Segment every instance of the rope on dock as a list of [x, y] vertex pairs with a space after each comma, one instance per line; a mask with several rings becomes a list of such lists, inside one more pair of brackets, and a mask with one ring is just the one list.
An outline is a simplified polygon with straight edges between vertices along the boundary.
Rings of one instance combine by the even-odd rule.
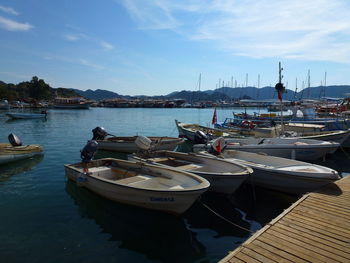
[[220, 218], [229, 223], [235, 226], [236, 227], [246, 231], [250, 233], [254, 233], [255, 232], [251, 230], [243, 227], [227, 219], [221, 215], [219, 214], [204, 203], [199, 199], [198, 201], [206, 208]]

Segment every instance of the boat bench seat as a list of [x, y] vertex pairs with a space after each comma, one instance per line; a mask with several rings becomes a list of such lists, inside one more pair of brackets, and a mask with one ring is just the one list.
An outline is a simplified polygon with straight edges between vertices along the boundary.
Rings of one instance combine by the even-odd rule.
[[102, 173], [105, 172], [110, 172], [111, 170], [111, 168], [106, 166], [102, 166], [98, 167], [95, 167], [89, 168], [89, 172], [93, 173], [94, 174], [98, 174], [102, 172]]
[[192, 170], [197, 169], [203, 167], [195, 164], [185, 164], [187, 165], [183, 165], [176, 167], [184, 170]]
[[127, 178], [116, 180], [116, 182], [127, 185], [142, 181], [149, 179], [151, 178], [148, 177], [139, 175], [137, 176], [127, 177]]

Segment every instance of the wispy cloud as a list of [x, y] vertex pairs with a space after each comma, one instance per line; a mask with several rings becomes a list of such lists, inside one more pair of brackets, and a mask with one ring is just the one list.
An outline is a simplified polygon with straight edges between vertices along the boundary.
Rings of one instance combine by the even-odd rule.
[[6, 30], [11, 31], [27, 31], [33, 28], [33, 26], [28, 23], [22, 23], [12, 20], [5, 18], [1, 16], [0, 17], [0, 27]]
[[171, 13], [171, 9], [172, 5], [171, 2], [165, 1], [166, 2], [159, 1], [153, 0], [155, 1], [133, 0], [124, 0], [123, 3], [126, 8], [133, 19], [137, 22], [140, 29], [150, 29], [154, 30], [167, 29], [172, 29], [176, 28], [180, 26], [179, 22]]
[[104, 66], [96, 64], [93, 63], [88, 61], [85, 59], [80, 59], [78, 60], [81, 65], [87, 66], [93, 68], [97, 70], [103, 70], [104, 68]]
[[75, 33], [77, 34], [66, 34], [62, 37], [65, 37], [63, 38], [69, 41], [73, 41], [71, 42], [77, 41], [83, 39], [88, 39], [88, 36], [84, 34], [80, 33]]
[[55, 60], [67, 63], [75, 64], [79, 65], [83, 65], [97, 70], [101, 70], [105, 69], [105, 67], [101, 65], [96, 64], [84, 58], [76, 58], [72, 57], [62, 56], [55, 54], [48, 54], [50, 53], [42, 55], [42, 58], [46, 60]]
[[109, 43], [104, 41], [100, 41], [100, 43], [101, 47], [105, 50], [110, 50], [114, 49], [114, 46], [113, 45]]
[[175, 31], [193, 41], [209, 41], [215, 43], [216, 48], [237, 55], [261, 58], [279, 57], [306, 60], [317, 60], [350, 63], [350, 48], [348, 44], [350, 39], [350, 3], [345, 0], [315, 0], [311, 2], [303, 0], [242, 0], [238, 1], [226, 0], [215, 1], [207, 0], [194, 0], [183, 2], [167, 0], [162, 1], [154, 0], [126, 0], [122, 2], [140, 29], [166, 29]]
[[0, 5], [0, 11], [13, 15], [19, 15], [19, 12], [18, 12], [12, 8], [11, 7], [7, 7], [3, 6]]

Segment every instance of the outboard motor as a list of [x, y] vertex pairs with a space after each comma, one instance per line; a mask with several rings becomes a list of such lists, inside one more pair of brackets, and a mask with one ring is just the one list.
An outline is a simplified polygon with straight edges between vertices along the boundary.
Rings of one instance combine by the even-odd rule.
[[196, 131], [194, 136], [194, 140], [195, 144], [206, 144], [208, 142], [208, 138], [206, 134], [202, 131]]
[[98, 144], [95, 140], [90, 140], [84, 147], [81, 151], [81, 158], [84, 163], [86, 163], [90, 162], [93, 158], [95, 153], [96, 153]]
[[104, 140], [105, 138], [108, 134], [103, 127], [97, 127], [92, 130], [93, 134], [93, 136], [92, 140]]
[[211, 147], [211, 149], [213, 153], [213, 154], [217, 155], [220, 154], [223, 149], [224, 149], [225, 145], [225, 141], [223, 137], [220, 137], [216, 139], [212, 142]]
[[16, 135], [12, 133], [8, 135], [8, 139], [11, 145], [15, 147], [16, 146], [22, 146], [22, 143], [18, 136], [16, 136]]

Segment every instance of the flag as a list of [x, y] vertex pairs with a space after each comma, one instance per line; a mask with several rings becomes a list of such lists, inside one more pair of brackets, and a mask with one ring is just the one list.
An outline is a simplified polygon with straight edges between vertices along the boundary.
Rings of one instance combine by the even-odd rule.
[[217, 123], [217, 117], [216, 112], [216, 108], [215, 108], [212, 119], [212, 123], [213, 125]]
[[278, 98], [282, 103], [282, 91], [278, 91]]

